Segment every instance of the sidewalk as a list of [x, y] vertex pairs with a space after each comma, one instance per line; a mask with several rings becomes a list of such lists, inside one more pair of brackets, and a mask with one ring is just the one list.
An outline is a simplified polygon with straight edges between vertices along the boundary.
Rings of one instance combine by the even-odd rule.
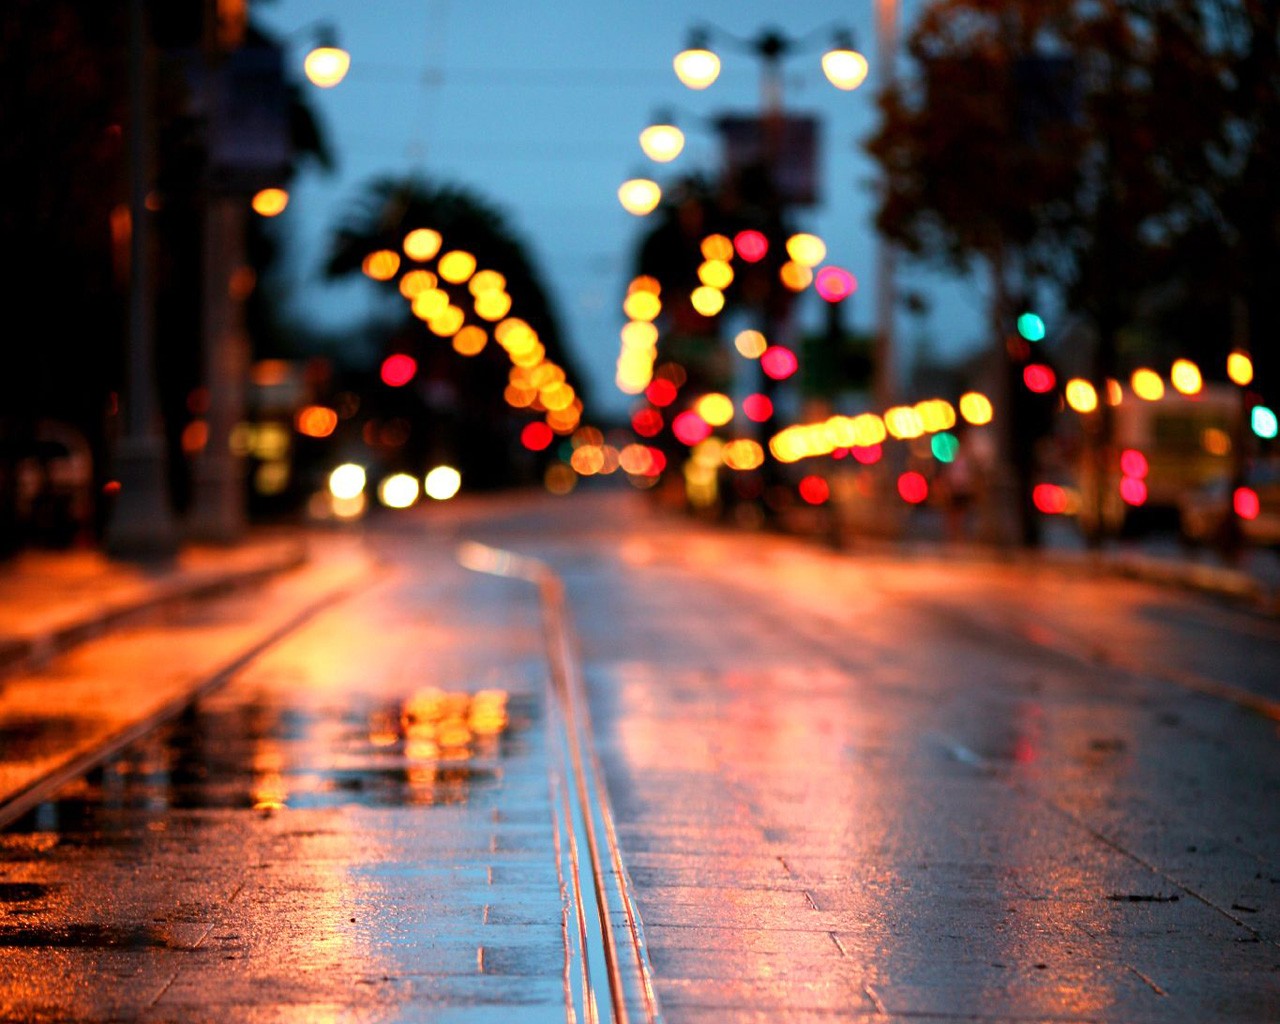
[[79, 642], [150, 613], [158, 613], [171, 602], [215, 595], [258, 583], [275, 574], [302, 566], [309, 556], [305, 541], [291, 534], [263, 530], [250, 532], [242, 542], [233, 546], [198, 545], [185, 548], [173, 563], [149, 568], [110, 560], [98, 550], [26, 551], [9, 563], [0, 563], [0, 677], [40, 665]]

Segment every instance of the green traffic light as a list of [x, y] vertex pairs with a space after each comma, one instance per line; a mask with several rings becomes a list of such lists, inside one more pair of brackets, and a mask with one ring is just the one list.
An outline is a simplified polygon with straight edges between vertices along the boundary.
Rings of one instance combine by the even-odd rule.
[[1019, 334], [1028, 341], [1033, 342], [1041, 341], [1046, 336], [1046, 330], [1044, 322], [1040, 316], [1031, 312], [1024, 312], [1017, 318], [1017, 329]]

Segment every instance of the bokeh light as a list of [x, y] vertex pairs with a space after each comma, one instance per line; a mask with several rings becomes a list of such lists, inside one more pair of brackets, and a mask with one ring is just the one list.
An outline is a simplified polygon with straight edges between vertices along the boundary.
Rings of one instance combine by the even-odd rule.
[[798, 492], [803, 501], [811, 505], [820, 505], [826, 502], [830, 496], [830, 488], [828, 483], [823, 477], [816, 475], [808, 475], [801, 479], [798, 485]]
[[380, 374], [382, 381], [390, 387], [400, 387], [412, 380], [417, 371], [417, 361], [412, 357], [403, 353], [395, 353], [387, 357], [381, 365]]
[[1202, 390], [1203, 384], [1202, 374], [1196, 364], [1186, 359], [1178, 359], [1172, 365], [1170, 376], [1173, 387], [1182, 394], [1190, 396], [1198, 394]]
[[976, 392], [968, 392], [961, 396], [959, 403], [960, 412], [965, 421], [971, 425], [980, 426], [990, 423], [993, 417], [993, 405], [986, 396]]
[[542, 451], [549, 447], [555, 436], [553, 431], [545, 422], [535, 421], [525, 425], [521, 432], [521, 444], [530, 451]]
[[286, 190], [278, 188], [266, 188], [259, 191], [252, 197], [251, 204], [253, 211], [262, 216], [268, 218], [278, 216], [287, 207], [289, 200], [289, 195]]
[[1227, 370], [1228, 378], [1234, 383], [1240, 386], [1245, 386], [1251, 383], [1253, 379], [1253, 364], [1249, 355], [1243, 351], [1237, 350], [1229, 354], [1227, 360]]
[[1068, 406], [1078, 413], [1085, 414], [1093, 412], [1098, 407], [1098, 398], [1096, 390], [1090, 382], [1080, 378], [1072, 378], [1065, 386], [1065, 398]]
[[833, 303], [841, 302], [856, 290], [856, 280], [850, 272], [842, 268], [834, 266], [826, 266], [817, 271], [815, 282], [815, 289], [821, 298], [828, 302]]
[[353, 499], [362, 494], [366, 485], [367, 478], [365, 469], [361, 466], [353, 463], [347, 463], [338, 466], [330, 473], [328, 481], [329, 491], [334, 498], [340, 500]]
[[733, 244], [736, 253], [745, 261], [751, 263], [759, 262], [767, 254], [769, 246], [768, 240], [762, 232], [754, 229], [747, 229], [737, 233], [734, 237]]
[[708, 437], [712, 430], [711, 426], [696, 413], [691, 410], [687, 410], [677, 415], [672, 421], [671, 427], [673, 435], [682, 443], [686, 445], [694, 445]]
[[1254, 490], [1246, 486], [1242, 486], [1235, 489], [1233, 496], [1233, 510], [1238, 517], [1247, 521], [1252, 521], [1258, 518], [1261, 512], [1261, 504], [1259, 494]]
[[747, 358], [758, 358], [768, 349], [768, 343], [763, 333], [757, 330], [748, 329], [740, 332], [734, 338], [734, 346], [740, 354]]
[[396, 473], [385, 478], [379, 486], [378, 493], [379, 500], [384, 506], [395, 509], [409, 508], [418, 501], [420, 487], [416, 477], [406, 473]]
[[924, 476], [918, 472], [908, 471], [898, 476], [897, 489], [901, 498], [909, 504], [921, 504], [928, 498], [928, 483]]
[[1056, 377], [1052, 369], [1044, 364], [1034, 363], [1026, 366], [1023, 371], [1023, 380], [1026, 387], [1035, 394], [1046, 394], [1052, 391], [1056, 382]]
[[432, 229], [426, 228], [419, 228], [409, 232], [403, 242], [403, 248], [406, 255], [416, 261], [421, 262], [432, 259], [440, 250], [442, 243], [442, 237], [440, 233]]
[[459, 492], [461, 485], [461, 475], [457, 469], [447, 465], [442, 465], [433, 468], [426, 475], [424, 481], [424, 490], [428, 497], [439, 501], [447, 500], [453, 497]]
[[798, 233], [789, 237], [786, 242], [786, 250], [791, 260], [802, 266], [810, 268], [816, 267], [826, 257], [827, 251], [826, 245], [820, 237], [810, 233]]
[[789, 349], [783, 346], [770, 345], [760, 357], [760, 365], [765, 375], [775, 380], [785, 380], [794, 374], [798, 368], [798, 360], [795, 354]]
[[773, 403], [768, 396], [758, 393], [754, 393], [745, 397], [742, 401], [742, 410], [747, 419], [759, 423], [767, 421], [773, 414]]
[[1164, 394], [1164, 384], [1159, 375], [1150, 369], [1143, 368], [1137, 370], [1132, 374], [1130, 383], [1132, 391], [1138, 398], [1148, 401], [1156, 401], [1162, 398]]

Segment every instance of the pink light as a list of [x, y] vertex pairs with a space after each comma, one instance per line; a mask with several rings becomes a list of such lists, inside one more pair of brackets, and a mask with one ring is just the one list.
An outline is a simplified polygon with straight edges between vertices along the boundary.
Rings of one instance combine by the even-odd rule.
[[1241, 519], [1250, 521], [1257, 519], [1261, 511], [1259, 494], [1251, 488], [1243, 486], [1235, 490], [1233, 496], [1233, 507], [1236, 514]]
[[1142, 480], [1132, 477], [1123, 477], [1119, 486], [1121, 496], [1125, 503], [1135, 507], [1143, 505], [1147, 499], [1148, 493], [1146, 484]]
[[1120, 465], [1122, 472], [1125, 476], [1141, 480], [1147, 476], [1149, 471], [1148, 461], [1141, 451], [1134, 449], [1127, 449], [1122, 452], [1120, 459]]
[[1023, 379], [1026, 387], [1034, 393], [1041, 394], [1047, 393], [1054, 388], [1056, 381], [1056, 376], [1051, 368], [1043, 364], [1030, 364], [1024, 368]]
[[753, 422], [764, 422], [769, 419], [773, 412], [773, 402], [765, 395], [756, 393], [748, 396], [742, 400], [742, 409], [745, 416]]
[[712, 429], [710, 425], [693, 411], [686, 410], [675, 417], [672, 423], [672, 431], [674, 435], [681, 443], [691, 446], [703, 440], [710, 435]]
[[382, 364], [380, 374], [384, 383], [392, 387], [399, 387], [408, 383], [415, 376], [417, 369], [417, 363], [412, 357], [404, 354], [394, 354], [387, 357]]
[[783, 380], [794, 374], [798, 368], [798, 359], [792, 351], [782, 346], [769, 346], [760, 357], [760, 364], [764, 373], [769, 377], [775, 380]]
[[830, 303], [838, 303], [852, 294], [856, 290], [857, 284], [855, 277], [848, 271], [836, 266], [827, 266], [818, 271], [815, 278], [815, 288], [821, 298]]
[[882, 458], [883, 450], [880, 444], [868, 446], [855, 446], [850, 449], [851, 454], [856, 461], [864, 465], [871, 465], [876, 463]]
[[739, 232], [734, 238], [734, 248], [738, 255], [744, 260], [750, 263], [759, 262], [767, 253], [769, 244], [765, 235], [759, 231], [752, 229], [748, 229]]

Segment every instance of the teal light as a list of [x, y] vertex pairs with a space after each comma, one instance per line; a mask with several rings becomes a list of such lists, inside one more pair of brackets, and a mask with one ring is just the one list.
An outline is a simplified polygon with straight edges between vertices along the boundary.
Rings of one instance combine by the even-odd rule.
[[1278, 431], [1278, 422], [1276, 413], [1271, 409], [1263, 405], [1253, 406], [1251, 414], [1251, 428], [1258, 437], [1265, 439], [1276, 439]]
[[931, 442], [931, 449], [935, 458], [942, 463], [951, 463], [958, 453], [960, 441], [952, 434], [944, 432], [933, 435]]
[[1041, 341], [1046, 336], [1046, 330], [1044, 322], [1040, 316], [1031, 312], [1024, 312], [1017, 318], [1017, 329], [1019, 334], [1028, 341], [1033, 342]]

